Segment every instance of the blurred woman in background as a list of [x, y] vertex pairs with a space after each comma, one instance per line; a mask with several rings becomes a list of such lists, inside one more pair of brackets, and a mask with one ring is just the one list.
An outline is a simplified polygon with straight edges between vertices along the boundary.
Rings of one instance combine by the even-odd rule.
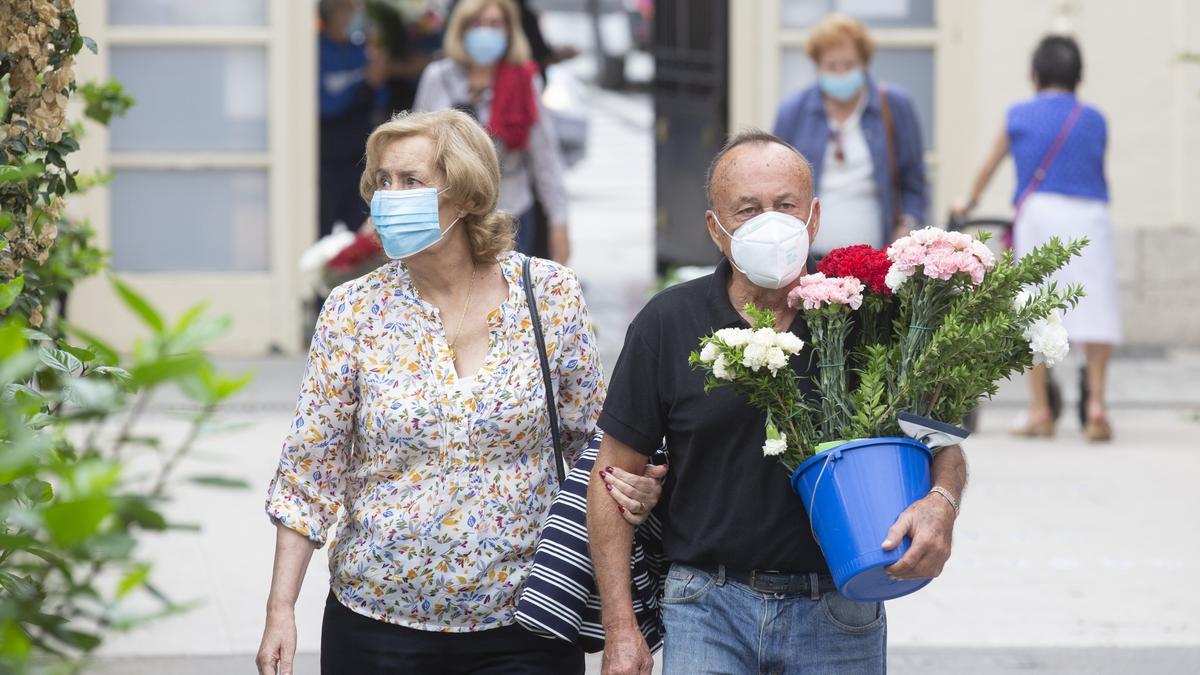
[[854, 19], [835, 13], [814, 27], [804, 48], [818, 71], [817, 83], [786, 98], [779, 107], [773, 134], [789, 142], [811, 162], [817, 195], [822, 203], [822, 237], [813, 243], [813, 255], [819, 258], [836, 248], [862, 243], [881, 248], [925, 223], [928, 199], [920, 126], [909, 95], [896, 86], [875, 81], [867, 72], [875, 48], [865, 25]]
[[541, 85], [534, 76], [539, 72], [521, 25], [520, 13], [513, 0], [461, 0], [455, 7], [448, 22], [444, 42], [446, 57], [429, 65], [422, 74], [413, 109], [421, 112], [455, 107], [474, 116], [496, 140], [501, 164], [500, 208], [517, 216], [517, 251], [532, 254], [534, 242], [534, 192], [540, 199], [549, 223], [547, 236], [550, 258], [564, 265], [570, 255], [565, 174], [554, 129], [541, 103]]
[[[1031, 64], [1035, 97], [1015, 104], [1007, 112], [1006, 123], [974, 181], [969, 195], [954, 210], [953, 216], [962, 219], [973, 209], [1002, 160], [1011, 153], [1016, 169], [1014, 248], [1022, 256], [1056, 236], [1065, 240], [1086, 237], [1090, 244], [1052, 278], [1059, 284], [1081, 284], [1086, 294], [1074, 309], [1065, 314], [1063, 321], [1072, 342], [1083, 345], [1086, 367], [1085, 434], [1090, 441], [1108, 441], [1113, 436], [1105, 399], [1106, 374], [1113, 347], [1121, 337], [1108, 188], [1103, 166], [1108, 132], [1105, 119], [1098, 109], [1080, 102], [1075, 94], [1082, 77], [1082, 55], [1076, 42], [1068, 36], [1048, 36], [1036, 47]], [[1021, 436], [1053, 436], [1056, 429], [1046, 388], [1048, 370], [1040, 364], [1030, 371], [1031, 401], [1025, 421], [1012, 431]]]

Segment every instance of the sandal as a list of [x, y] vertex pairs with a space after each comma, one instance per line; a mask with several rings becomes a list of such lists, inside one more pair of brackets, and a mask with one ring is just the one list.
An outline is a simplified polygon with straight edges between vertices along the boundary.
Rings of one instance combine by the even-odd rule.
[[1055, 437], [1056, 429], [1055, 424], [1053, 420], [1046, 420], [1041, 422], [1030, 422], [1026, 421], [1017, 426], [1010, 428], [1009, 432], [1012, 436], [1024, 438], [1036, 438], [1040, 437], [1051, 438]]
[[1085, 426], [1085, 436], [1089, 442], [1108, 442], [1112, 440], [1113, 436], [1113, 432], [1111, 426], [1106, 418], [1093, 418], [1088, 420]]

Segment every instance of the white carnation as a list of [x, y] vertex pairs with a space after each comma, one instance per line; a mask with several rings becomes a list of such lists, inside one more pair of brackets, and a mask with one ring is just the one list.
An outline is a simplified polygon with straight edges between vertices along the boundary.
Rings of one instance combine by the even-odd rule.
[[750, 344], [762, 346], [764, 349], [775, 346], [777, 333], [773, 330], [769, 328], [762, 328], [753, 331], [750, 340]]
[[712, 365], [713, 373], [716, 378], [727, 380], [732, 380], [732, 374], [728, 368], [728, 365], [723, 355], [716, 358]]
[[705, 363], [711, 363], [716, 360], [720, 353], [718, 346], [713, 342], [710, 341], [704, 345], [700, 353], [700, 360]]
[[1029, 326], [1025, 332], [1025, 337], [1028, 341], [1035, 365], [1043, 363], [1050, 368], [1065, 359], [1069, 351], [1069, 341], [1067, 332], [1061, 321], [1061, 316], [1058, 311], [1054, 311], [1044, 319], [1036, 321]]
[[768, 364], [767, 355], [768, 349], [760, 344], [752, 343], [745, 347], [743, 354], [742, 365], [755, 371], [760, 369]]
[[782, 439], [769, 439], [764, 442], [763, 451], [764, 456], [778, 456], [784, 453], [787, 448], [786, 440]]
[[803, 348], [805, 343], [795, 335], [789, 332], [785, 332], [776, 334], [776, 346], [781, 349], [786, 353], [790, 355], [798, 354]]
[[752, 332], [748, 329], [730, 328], [726, 328], [716, 332], [714, 336], [726, 345], [730, 347], [738, 347], [746, 345], [749, 341], [750, 336]]
[[767, 350], [766, 361], [767, 366], [773, 374], [779, 370], [787, 366], [788, 362], [788, 357], [782, 349], [778, 347], [772, 347]]
[[895, 292], [911, 277], [914, 272], [913, 270], [903, 271], [899, 265], [893, 264], [889, 269], [885, 277], [885, 283], [889, 289]]

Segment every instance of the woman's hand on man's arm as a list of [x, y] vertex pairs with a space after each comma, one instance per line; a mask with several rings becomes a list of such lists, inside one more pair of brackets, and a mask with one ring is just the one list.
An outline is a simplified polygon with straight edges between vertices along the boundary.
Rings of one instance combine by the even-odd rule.
[[643, 473], [638, 475], [614, 466], [600, 468], [599, 475], [613, 500], [617, 503], [619, 511], [627, 522], [635, 526], [642, 524], [649, 516], [661, 498], [662, 484], [668, 470], [667, 465], [655, 465], [647, 464]]

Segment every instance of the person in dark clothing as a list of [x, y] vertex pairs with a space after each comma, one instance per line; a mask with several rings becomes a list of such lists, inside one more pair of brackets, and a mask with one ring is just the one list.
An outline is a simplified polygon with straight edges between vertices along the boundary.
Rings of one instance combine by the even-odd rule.
[[[725, 258], [713, 274], [667, 289], [652, 299], [631, 323], [598, 424], [605, 433], [589, 488], [588, 531], [606, 633], [604, 673], [648, 675], [654, 662], [637, 625], [630, 595], [630, 543], [634, 530], [615, 521], [621, 515], [601, 500], [607, 493], [598, 473], [614, 468], [633, 469], [666, 440], [672, 466], [663, 493], [663, 553], [671, 561], [661, 606], [665, 631], [664, 672], [825, 672], [883, 673], [886, 667], [886, 617], [881, 603], [852, 601], [838, 592], [811, 529], [803, 502], [790, 490], [788, 473], [762, 453], [767, 415], [730, 387], [706, 391], [704, 374], [688, 367], [688, 358], [702, 337], [722, 328], [750, 326], [744, 307], [750, 302], [775, 314], [776, 330], [788, 330], [804, 341], [810, 339], [803, 316], [787, 304], [788, 293], [805, 272], [800, 243], [789, 257], [776, 241], [806, 242], [823, 230], [821, 205], [813, 196], [813, 174], [806, 159], [785, 141], [760, 131], [736, 135], [716, 157], [709, 171], [708, 233]], [[899, 579], [937, 577], [948, 557], [957, 501], [966, 481], [962, 449], [955, 446], [942, 450], [932, 464], [931, 482], [952, 496], [934, 492], [910, 506], [892, 526], [880, 548], [892, 551], [905, 535], [912, 537], [912, 548], [886, 572]], [[817, 365], [807, 358], [793, 358], [789, 366], [810, 383]], [[766, 224], [779, 237], [754, 239]]]
[[387, 62], [368, 49], [365, 12], [357, 0], [322, 0], [318, 6], [320, 19], [318, 96], [320, 116], [319, 135], [319, 237], [331, 233], [335, 223], [340, 222], [355, 230], [366, 217], [366, 210], [359, 193], [359, 180], [362, 169], [362, 146], [374, 125], [373, 115], [383, 102], [381, 89]]

